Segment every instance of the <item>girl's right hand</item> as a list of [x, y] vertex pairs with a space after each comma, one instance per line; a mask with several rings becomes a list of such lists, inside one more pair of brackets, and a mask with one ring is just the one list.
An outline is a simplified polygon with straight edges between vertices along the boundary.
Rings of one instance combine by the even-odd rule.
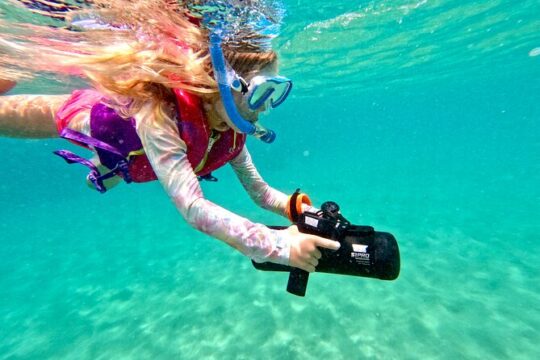
[[6, 80], [0, 79], [0, 95], [1, 95], [7, 92], [13, 88], [16, 84], [16, 82], [10, 80]]
[[289, 259], [289, 265], [310, 272], [314, 272], [319, 260], [322, 255], [318, 247], [334, 250], [338, 250], [340, 247], [340, 243], [338, 242], [314, 235], [299, 232], [298, 227], [294, 225], [282, 231], [287, 231], [287, 235], [291, 240], [291, 245]]

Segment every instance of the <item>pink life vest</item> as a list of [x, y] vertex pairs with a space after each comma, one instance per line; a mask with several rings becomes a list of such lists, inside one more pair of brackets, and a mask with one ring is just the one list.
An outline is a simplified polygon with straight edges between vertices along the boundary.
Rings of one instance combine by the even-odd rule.
[[[158, 179], [149, 162], [135, 129], [135, 119], [123, 119], [111, 108], [98, 100], [91, 108], [90, 123], [90, 137], [62, 126], [60, 136], [84, 147], [93, 147], [103, 165], [112, 170], [103, 176], [91, 162], [65, 150], [54, 151], [56, 155], [63, 157], [68, 163], [80, 163], [90, 168], [89, 178], [94, 184], [98, 191], [105, 192], [103, 184], [104, 179], [117, 175], [121, 176], [127, 182], [146, 182]], [[177, 112], [177, 124], [180, 138], [187, 144], [187, 157], [197, 175], [202, 178], [212, 179], [211, 172], [219, 168], [236, 157], [241, 151], [245, 143], [246, 138], [245, 134], [240, 134], [231, 129], [224, 132], [214, 132], [210, 129], [203, 110], [200, 98], [181, 89], [175, 89]], [[65, 119], [60, 116], [57, 120], [59, 124], [67, 123]], [[73, 97], [82, 98], [81, 91], [74, 93]], [[71, 112], [62, 109], [59, 114]], [[95, 93], [88, 97], [95, 98]]]
[[180, 136], [187, 146], [187, 156], [197, 175], [204, 176], [221, 167], [236, 157], [244, 147], [247, 135], [236, 132], [232, 129], [217, 134], [218, 138], [211, 138], [212, 132], [205, 117], [200, 98], [185, 91], [180, 89], [175, 89], [174, 92], [176, 96], [178, 111], [180, 117], [178, 124]]

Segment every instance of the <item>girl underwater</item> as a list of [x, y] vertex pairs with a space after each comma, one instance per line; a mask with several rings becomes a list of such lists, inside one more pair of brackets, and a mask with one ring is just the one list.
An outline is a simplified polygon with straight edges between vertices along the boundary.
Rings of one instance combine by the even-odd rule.
[[[203, 1], [139, 0], [93, 0], [81, 5], [66, 2], [12, 1], [17, 6], [32, 4], [31, 10], [62, 22], [64, 26], [40, 25], [0, 21], [0, 80], [0, 94], [9, 91], [17, 81], [35, 78], [45, 73], [83, 78], [91, 86], [68, 95], [5, 95], [0, 97], [0, 136], [27, 138], [52, 138], [60, 136], [95, 152], [96, 156], [91, 161], [65, 150], [54, 152], [70, 163], [79, 163], [89, 168], [88, 183], [102, 193], [120, 182], [142, 182], [158, 179], [186, 221], [197, 229], [228, 244], [258, 262], [266, 261], [293, 266], [311, 272], [315, 270], [321, 255], [317, 247], [339, 249], [339, 243], [313, 235], [300, 233], [295, 225], [280, 231], [252, 222], [205, 199], [199, 183], [200, 179], [212, 179], [211, 171], [229, 163], [253, 201], [263, 208], [289, 218], [289, 197], [268, 185], [259, 174], [245, 145], [246, 135], [253, 135], [266, 142], [272, 142], [275, 135], [257, 122], [259, 114], [278, 106], [285, 100], [292, 86], [292, 81], [277, 75], [277, 54], [268, 47], [270, 36], [248, 25], [229, 33], [221, 27], [226, 17], [216, 16], [215, 7], [204, 6]], [[241, 17], [239, 12], [228, 12], [234, 16]], [[244, 6], [255, 2], [243, 1]], [[304, 208], [311, 206], [306, 200]]]

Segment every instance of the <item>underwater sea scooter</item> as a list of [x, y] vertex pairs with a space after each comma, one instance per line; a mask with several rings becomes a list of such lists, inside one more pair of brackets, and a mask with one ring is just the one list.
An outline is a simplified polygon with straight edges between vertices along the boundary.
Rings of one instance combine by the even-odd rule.
[[[376, 231], [370, 226], [353, 225], [341, 215], [338, 204], [330, 201], [323, 203], [320, 210], [315, 209], [302, 212], [302, 194], [297, 190], [291, 197], [289, 204], [290, 217], [297, 226], [300, 232], [320, 236], [340, 242], [341, 246], [337, 251], [320, 248], [322, 255], [316, 268], [316, 272], [331, 273], [364, 277], [376, 278], [384, 280], [393, 280], [398, 277], [400, 270], [400, 256], [397, 242], [393, 235], [389, 233]], [[290, 272], [287, 288], [287, 292], [300, 296], [305, 296], [309, 276], [308, 272], [294, 267], [266, 262], [260, 263], [253, 261], [254, 268], [265, 271], [285, 271]], [[287, 226], [270, 226], [275, 229], [285, 229]]]

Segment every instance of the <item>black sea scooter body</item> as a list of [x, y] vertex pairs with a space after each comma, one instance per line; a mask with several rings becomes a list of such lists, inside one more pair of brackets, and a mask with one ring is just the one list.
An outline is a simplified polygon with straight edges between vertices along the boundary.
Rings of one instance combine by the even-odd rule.
[[[340, 242], [341, 246], [338, 250], [320, 249], [322, 256], [316, 268], [316, 272], [322, 272], [376, 278], [384, 280], [393, 280], [398, 277], [400, 270], [400, 256], [397, 242], [393, 235], [389, 233], [376, 231], [370, 226], [353, 225], [341, 215], [339, 207], [336, 203], [331, 201], [323, 203], [320, 210], [308, 211], [298, 214], [296, 210], [301, 207], [296, 205], [296, 200], [300, 194], [298, 190], [291, 196], [290, 207], [291, 217], [297, 226], [300, 232], [316, 235]], [[271, 271], [286, 271], [290, 272], [287, 291], [298, 296], [305, 296], [309, 273], [303, 270], [283, 265], [271, 263], [259, 263], [252, 261], [254, 267], [260, 270]], [[272, 227], [282, 229], [287, 227]]]

